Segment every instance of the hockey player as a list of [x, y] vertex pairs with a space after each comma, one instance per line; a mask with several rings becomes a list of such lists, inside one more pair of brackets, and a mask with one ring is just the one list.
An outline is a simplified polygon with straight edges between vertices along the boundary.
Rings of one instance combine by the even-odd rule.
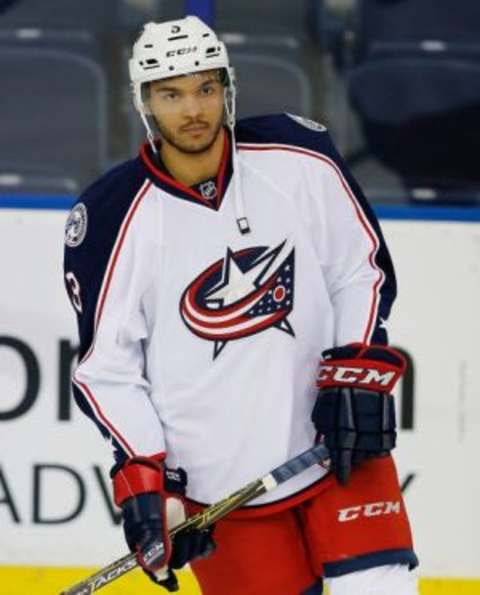
[[[204, 595], [314, 595], [322, 593], [322, 579], [329, 581], [332, 595], [412, 595], [417, 592], [410, 569], [416, 566], [408, 520], [390, 452], [395, 445], [395, 422], [392, 389], [405, 368], [401, 355], [387, 345], [385, 326], [396, 291], [394, 271], [379, 225], [359, 188], [333, 146], [324, 126], [288, 113], [235, 121], [235, 79], [223, 42], [196, 17], [147, 25], [134, 46], [129, 66], [136, 105], [149, 137], [138, 157], [113, 169], [89, 188], [75, 204], [66, 226], [65, 283], [79, 322], [80, 360], [72, 381], [77, 402], [113, 446], [116, 462], [112, 470], [114, 499], [122, 509], [127, 543], [151, 579], [172, 591], [177, 586], [173, 569], [190, 562]], [[331, 468], [314, 467], [216, 524], [213, 540], [210, 532], [191, 531], [170, 542], [166, 526], [219, 499], [314, 444], [323, 439], [331, 453]]]

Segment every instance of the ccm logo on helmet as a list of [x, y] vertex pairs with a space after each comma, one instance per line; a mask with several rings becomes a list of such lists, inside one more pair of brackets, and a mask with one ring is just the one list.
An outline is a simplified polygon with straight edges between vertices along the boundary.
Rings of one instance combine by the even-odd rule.
[[193, 47], [179, 48], [181, 49], [167, 51], [166, 56], [168, 57], [172, 57], [178, 55], [185, 55], [191, 53], [192, 53], [198, 50], [198, 46], [191, 46]]
[[400, 501], [391, 502], [390, 500], [386, 502], [375, 502], [357, 506], [341, 509], [338, 510], [338, 516], [337, 518], [338, 522], [345, 522], [352, 521], [361, 517], [373, 517], [383, 515], [396, 514], [400, 514], [401, 509], [401, 505]]
[[396, 371], [381, 372], [380, 370], [373, 368], [352, 367], [346, 366], [332, 366], [323, 364], [318, 376], [317, 382], [322, 384], [326, 382], [336, 382], [350, 384], [356, 384], [388, 386], [397, 375]]

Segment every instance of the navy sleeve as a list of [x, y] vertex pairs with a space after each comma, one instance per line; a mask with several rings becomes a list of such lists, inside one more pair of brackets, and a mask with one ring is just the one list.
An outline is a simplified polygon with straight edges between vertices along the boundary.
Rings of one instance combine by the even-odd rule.
[[[114, 248], [120, 237], [122, 228], [138, 194], [145, 183], [144, 171], [138, 160], [133, 160], [117, 167], [101, 178], [84, 192], [73, 206], [66, 223], [64, 261], [64, 282], [71, 303], [76, 314], [80, 344], [79, 349], [79, 362], [85, 361], [94, 344], [96, 325], [102, 309], [102, 289], [108, 282], [107, 278], [109, 263], [114, 256]], [[109, 440], [114, 447], [116, 459], [120, 459], [128, 455], [128, 448], [116, 435], [108, 421], [84, 391], [80, 390], [77, 384], [72, 383], [75, 400], [82, 411], [94, 421], [105, 439]]]

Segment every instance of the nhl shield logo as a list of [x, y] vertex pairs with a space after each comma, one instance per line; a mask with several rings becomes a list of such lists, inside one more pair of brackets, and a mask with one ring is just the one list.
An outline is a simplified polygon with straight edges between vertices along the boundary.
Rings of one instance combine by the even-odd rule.
[[217, 189], [214, 180], [208, 180], [208, 181], [200, 184], [198, 188], [202, 196], [208, 200], [214, 200], [217, 196]]
[[294, 247], [287, 241], [272, 249], [263, 246], [248, 248], [234, 252], [228, 247], [225, 258], [217, 261], [197, 276], [185, 290], [180, 301], [180, 314], [185, 324], [190, 331], [203, 339], [214, 342], [214, 360], [228, 342], [262, 332], [274, 327], [294, 337], [294, 332], [287, 318], [293, 309], [294, 297]]
[[66, 245], [72, 248], [79, 246], [83, 241], [86, 235], [87, 229], [87, 209], [83, 203], [78, 203], [72, 210], [69, 215], [65, 227], [65, 241]]

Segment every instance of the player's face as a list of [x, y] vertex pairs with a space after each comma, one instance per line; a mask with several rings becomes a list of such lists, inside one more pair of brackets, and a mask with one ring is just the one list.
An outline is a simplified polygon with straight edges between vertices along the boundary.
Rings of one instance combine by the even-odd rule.
[[222, 127], [224, 110], [224, 88], [220, 82], [217, 71], [207, 71], [199, 73], [152, 82], [150, 88], [148, 106], [157, 123], [163, 141], [172, 145], [179, 151], [187, 153], [201, 153], [209, 149], [216, 139]]

